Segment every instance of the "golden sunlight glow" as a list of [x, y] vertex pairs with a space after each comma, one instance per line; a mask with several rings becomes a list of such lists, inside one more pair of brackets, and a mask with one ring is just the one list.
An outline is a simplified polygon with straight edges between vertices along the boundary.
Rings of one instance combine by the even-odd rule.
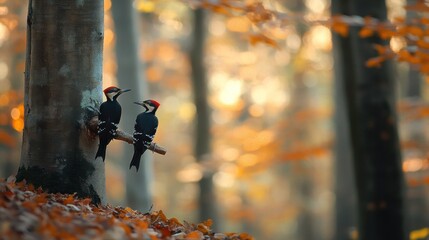
[[193, 103], [187, 102], [189, 103], [184, 103], [180, 105], [179, 110], [179, 117], [185, 121], [186, 122], [190, 122], [194, 118], [196, 111], [195, 105]]
[[8, 74], [9, 71], [8, 66], [5, 62], [0, 62], [0, 80], [2, 80], [6, 78]]
[[12, 112], [10, 113], [13, 120], [18, 120], [20, 118], [21, 114], [18, 108], [14, 108], [10, 111]]
[[250, 51], [246, 51], [248, 52], [241, 52], [239, 55], [239, 64], [244, 65], [248, 65], [255, 64], [257, 61], [257, 57], [255, 53]]
[[5, 26], [1, 21], [0, 24], [0, 46], [4, 44], [2, 43], [7, 40], [9, 37], [9, 31], [7, 27], [8, 26]]
[[248, 113], [249, 111], [249, 114], [253, 117], [259, 117], [263, 116], [264, 112], [265, 114], [264, 108], [260, 105], [256, 104], [252, 104], [249, 108]]
[[253, 154], [244, 154], [239, 157], [237, 161], [237, 164], [242, 167], [250, 167], [256, 165], [259, 161], [257, 155]]
[[266, 103], [269, 96], [267, 95], [270, 95], [269, 91], [267, 91], [266, 85], [262, 86], [263, 85], [255, 87], [251, 90], [251, 98], [253, 102], [260, 105], [264, 105]]
[[226, 25], [227, 29], [233, 32], [242, 32], [240, 33], [248, 32], [250, 28], [250, 22], [246, 16], [240, 16], [236, 17], [232, 17], [227, 20]]
[[104, 36], [104, 44], [108, 46], [111, 46], [109, 45], [113, 44], [114, 36], [114, 32], [110, 29], [105, 29]]
[[408, 159], [404, 160], [402, 165], [404, 173], [405, 172], [415, 172], [429, 168], [429, 161], [428, 159], [416, 158], [406, 158]]
[[183, 169], [179, 171], [176, 175], [176, 177], [179, 181], [184, 182], [197, 182], [201, 179], [203, 175], [202, 170], [199, 164], [195, 163], [192, 163]]
[[332, 49], [332, 45], [331, 32], [327, 27], [323, 26], [316, 26], [311, 28], [308, 34], [310, 43], [317, 49], [328, 51]]
[[220, 89], [218, 97], [220, 102], [223, 104], [228, 105], [235, 105], [240, 99], [242, 92], [242, 81], [238, 79], [230, 79], [225, 82], [224, 87]]
[[390, 46], [392, 50], [392, 51], [397, 52], [398, 52], [406, 46], [406, 43], [404, 39], [402, 38], [396, 37], [392, 37], [390, 41]]
[[222, 36], [224, 34], [226, 30], [224, 22], [220, 20], [214, 20], [209, 23], [209, 31], [212, 35], [217, 36]]
[[7, 10], [9, 10], [7, 6], [0, 6], [0, 15], [6, 15], [10, 12]]
[[150, 82], [157, 82], [161, 80], [162, 78], [163, 73], [161, 67], [157, 65], [152, 65], [154, 66], [147, 67], [145, 71], [146, 73], [147, 80]]
[[183, 28], [183, 23], [181, 23], [178, 19], [177, 12], [173, 10], [165, 9], [167, 10], [163, 10], [159, 15], [159, 21], [169, 27], [175, 30], [176, 31], [181, 31]]
[[233, 186], [235, 182], [235, 178], [232, 174], [225, 172], [220, 171], [215, 174], [214, 174], [213, 178], [214, 184], [220, 187], [227, 188], [233, 187]]
[[278, 50], [280, 51], [276, 51], [274, 55], [274, 59], [278, 66], [279, 65], [288, 65], [290, 62], [291, 58], [290, 53], [284, 50]]
[[308, 9], [313, 12], [316, 13], [320, 14], [324, 12], [327, 6], [327, 2], [324, 0], [305, 0], [305, 4]]
[[274, 141], [275, 135], [273, 131], [268, 130], [264, 130], [257, 135], [257, 139], [261, 145], [266, 145]]
[[146, 13], [153, 12], [155, 9], [155, 3], [153, 1], [147, 0], [137, 0], [134, 2], [134, 6], [138, 11], [143, 12], [148, 12]]
[[107, 87], [114, 85], [116, 85], [116, 80], [115, 76], [112, 75], [108, 73], [104, 73], [103, 78], [103, 89], [105, 89]]
[[17, 119], [19, 120], [15, 120], [12, 122], [12, 126], [16, 131], [21, 132], [23, 131], [24, 125], [24, 120], [22, 119]]
[[112, 5], [111, 0], [104, 0], [104, 11], [106, 12], [110, 10], [111, 6]]
[[239, 157], [239, 153], [240, 153], [238, 149], [234, 148], [227, 148], [221, 152], [221, 157], [226, 161], [234, 161]]
[[290, 34], [288, 38], [286, 40], [286, 44], [289, 49], [294, 50], [298, 50], [300, 48], [301, 44], [301, 39], [298, 35], [294, 33], [295, 34]]

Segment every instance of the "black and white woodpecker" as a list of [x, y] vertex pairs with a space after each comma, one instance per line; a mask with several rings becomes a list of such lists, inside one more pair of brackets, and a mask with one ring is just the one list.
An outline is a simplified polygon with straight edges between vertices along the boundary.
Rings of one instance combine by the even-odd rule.
[[136, 119], [135, 128], [133, 135], [134, 143], [134, 152], [132, 160], [129, 167], [131, 170], [132, 166], [136, 166], [136, 171], [138, 171], [142, 154], [148, 149], [152, 142], [158, 126], [158, 120], [155, 114], [157, 110], [160, 105], [157, 101], [153, 100], [146, 100], [142, 102], [133, 102], [136, 104], [143, 106], [145, 109], [145, 111], [139, 114]]
[[103, 162], [105, 160], [106, 148], [110, 141], [115, 137], [119, 122], [120, 122], [122, 108], [118, 102], [117, 99], [122, 93], [130, 91], [130, 89], [122, 89], [112, 86], [107, 88], [103, 91], [107, 99], [106, 101], [101, 104], [100, 109], [99, 121], [98, 125], [99, 145], [97, 153], [95, 158], [102, 157]]

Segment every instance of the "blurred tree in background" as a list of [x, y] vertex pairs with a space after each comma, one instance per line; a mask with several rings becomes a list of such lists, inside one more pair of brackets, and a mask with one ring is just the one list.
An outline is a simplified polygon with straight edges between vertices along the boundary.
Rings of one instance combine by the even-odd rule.
[[[331, 17], [329, 9], [339, 2], [323, 0], [290, 0], [262, 1], [262, 5], [249, 5], [245, 11], [225, 7], [226, 2], [237, 7], [257, 1], [212, 1], [204, 24], [199, 25], [205, 31], [204, 51], [196, 62], [205, 66], [207, 90], [205, 96], [210, 113], [210, 131], [203, 134], [211, 137], [209, 158], [200, 158], [195, 148], [197, 128], [196, 120], [203, 115], [194, 99], [193, 83], [203, 77], [193, 78], [189, 50], [195, 47], [192, 39], [203, 32], [194, 30], [194, 3], [203, 1], [163, 1], [137, 0], [122, 3], [105, 0], [105, 27], [104, 40], [103, 87], [116, 84], [134, 89], [135, 83], [141, 91], [132, 91], [138, 98], [146, 98], [146, 91], [161, 103], [159, 113], [160, 125], [156, 140], [169, 150], [166, 156], [153, 156], [153, 165], [146, 168], [154, 175], [152, 183], [145, 183], [141, 180], [130, 180], [135, 183], [134, 193], [146, 194], [146, 184], [153, 185], [153, 198], [138, 209], [147, 210], [147, 205], [154, 203], [154, 209], [162, 209], [170, 216], [196, 222], [200, 212], [200, 183], [207, 173], [211, 174], [212, 193], [217, 203], [215, 227], [222, 231], [247, 231], [259, 239], [356, 239], [357, 225], [353, 209], [355, 188], [352, 177], [351, 156], [347, 156], [347, 132], [345, 98], [351, 96], [335, 92], [336, 98], [332, 98], [334, 86], [337, 90], [352, 82], [333, 81], [333, 40], [335, 54], [340, 54], [338, 42], [353, 40], [353, 44], [363, 42], [368, 43], [365, 48], [370, 52], [372, 38], [363, 40], [357, 37], [356, 27], [351, 28], [347, 24], [365, 21], [351, 16], [345, 23]], [[410, 68], [420, 70], [422, 66], [407, 62], [395, 64], [397, 68], [389, 70], [395, 79], [388, 82], [390, 94], [398, 93], [399, 128], [404, 171], [408, 188], [406, 196], [406, 233], [426, 227], [429, 223], [424, 211], [427, 206], [429, 162], [427, 158], [427, 95], [428, 86], [426, 77], [416, 81], [407, 76]], [[10, 90], [17, 79], [23, 79], [23, 61], [16, 67], [11, 61], [15, 56], [22, 59], [25, 45], [24, 33], [27, 2], [4, 0], [0, 5], [0, 82], [5, 87], [0, 94], [0, 126], [11, 131], [0, 135], [1, 148], [16, 156], [20, 140], [16, 133], [22, 131], [24, 107], [21, 93]], [[107, 201], [113, 204], [127, 205], [124, 183], [131, 173], [125, 168], [130, 161], [121, 154], [128, 151], [130, 146], [115, 141], [106, 160]], [[405, 0], [387, 0], [387, 15], [391, 22], [410, 13], [404, 8]], [[396, 53], [415, 43], [402, 36], [394, 36], [384, 43]], [[125, 26], [120, 27], [114, 11], [118, 3], [132, 13], [131, 6], [139, 12], [138, 16], [127, 15]], [[332, 39], [330, 27], [347, 35], [346, 39]], [[125, 131], [131, 131], [135, 119], [122, 121]], [[383, 71], [384, 67], [368, 70], [362, 67], [359, 73]], [[407, 89], [414, 94], [420, 91], [420, 97], [405, 97]], [[342, 62], [346, 65], [357, 59], [352, 55]], [[132, 106], [131, 99], [123, 102], [124, 109]], [[424, 19], [424, 13], [417, 11], [417, 19]], [[335, 160], [332, 150], [335, 129]], [[350, 54], [356, 54], [356, 49], [347, 48]], [[367, 60], [363, 56], [359, 56], [361, 63]], [[6, 174], [16, 171], [10, 167]], [[400, 83], [393, 88], [392, 82]], [[332, 116], [334, 102], [336, 110]], [[334, 115], [337, 121], [332, 125]]]
[[[117, 81], [122, 88], [131, 88], [132, 92], [120, 98], [125, 104], [127, 110], [122, 114], [121, 128], [131, 133], [134, 129], [132, 124], [139, 113], [143, 111], [141, 107], [132, 103], [136, 101], [140, 101], [144, 99], [150, 99], [145, 78], [143, 74], [144, 67], [139, 58], [140, 40], [139, 16], [133, 5], [133, 1], [129, 0], [112, 0], [112, 5], [111, 10], [115, 28], [115, 50], [117, 66]], [[124, 168], [126, 173], [126, 205], [141, 211], [148, 211], [153, 203], [152, 198], [151, 182], [153, 181], [153, 161], [149, 151], [142, 156], [142, 165], [139, 172], [129, 171], [126, 162], [131, 161], [133, 152], [128, 149], [122, 149], [123, 154], [120, 157], [120, 163]]]
[[[338, 40], [335, 45], [340, 48], [336, 60], [339, 64], [339, 81], [343, 81], [341, 91], [344, 91], [347, 121], [349, 125], [351, 150], [357, 187], [359, 227], [359, 239], [404, 239], [403, 218], [403, 181], [401, 165], [401, 157], [397, 126], [397, 116], [395, 104], [395, 86], [391, 66], [387, 63], [378, 68], [368, 68], [364, 63], [369, 59], [378, 54], [372, 46], [377, 43], [382, 45], [382, 39], [375, 37], [362, 39], [358, 34], [359, 28], [351, 28], [349, 36]], [[383, 21], [387, 19], [386, 5], [384, 1], [372, 1], [362, 2], [350, 0], [351, 1], [332, 1], [332, 14], [354, 15], [361, 16], [371, 16]]]

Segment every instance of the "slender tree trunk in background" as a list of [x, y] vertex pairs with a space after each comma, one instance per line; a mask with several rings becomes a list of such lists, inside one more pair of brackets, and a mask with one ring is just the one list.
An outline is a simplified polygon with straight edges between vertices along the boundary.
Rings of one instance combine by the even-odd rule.
[[353, 69], [347, 59], [353, 56], [348, 44], [342, 44], [345, 40], [337, 34], [333, 34], [334, 47], [333, 52], [335, 63], [335, 84], [334, 88], [335, 94], [334, 100], [335, 110], [334, 118], [335, 138], [335, 147], [334, 151], [335, 157], [335, 198], [335, 231], [334, 233], [335, 239], [340, 240], [352, 239], [351, 234], [352, 230], [357, 230], [357, 198], [355, 189], [356, 183], [353, 168], [353, 161], [350, 136], [350, 124], [348, 120], [348, 111], [346, 102], [347, 98], [345, 90], [345, 81], [348, 81], [353, 73]]
[[98, 144], [98, 140], [86, 127], [86, 122], [96, 114], [92, 109], [98, 107], [102, 99], [102, 64], [104, 4], [102, 0], [70, 0], [56, 1], [40, 0], [34, 1], [30, 0], [27, 25], [28, 43], [25, 76], [25, 123], [20, 167], [17, 174], [17, 180], [25, 179], [36, 186], [40, 186], [51, 192], [74, 193], [81, 197], [90, 197], [94, 203], [104, 203], [105, 197], [105, 182], [104, 163], [94, 159]]
[[[291, 164], [294, 169], [301, 169], [301, 171], [291, 171], [289, 175], [291, 175], [294, 182], [294, 195], [295, 201], [299, 202], [300, 210], [297, 219], [296, 238], [300, 240], [312, 240], [321, 235], [317, 235], [318, 222], [315, 219], [312, 207], [315, 189], [312, 168], [308, 161], [297, 161]], [[312, 137], [309, 124], [301, 123], [296, 121], [294, 116], [304, 109], [311, 107], [310, 98], [311, 100], [311, 92], [308, 86], [305, 85], [306, 69], [300, 66], [303, 60], [302, 56], [303, 46], [295, 53], [292, 55], [291, 59], [294, 59], [292, 64], [291, 91], [291, 100], [290, 105], [287, 109], [288, 114], [287, 118], [292, 120], [295, 127], [292, 131], [294, 131], [294, 136], [298, 136], [292, 141], [286, 140], [287, 144], [285, 148], [289, 148], [294, 147], [296, 141], [304, 143], [309, 141]], [[304, 14], [307, 10], [304, 0], [285, 0], [284, 5], [291, 12]], [[308, 25], [298, 21], [295, 25], [296, 31], [302, 41], [308, 29]]]
[[[425, 196], [425, 190], [428, 186], [422, 185], [416, 186], [409, 187], [406, 191], [406, 207], [406, 232], [427, 227], [429, 222], [428, 205]], [[406, 90], [405, 97], [414, 102], [420, 103], [424, 101], [422, 98], [422, 77], [419, 71], [414, 69], [410, 63], [409, 68], [408, 77], [405, 81]], [[409, 140], [416, 144], [416, 148], [419, 152], [418, 154], [424, 157], [426, 154], [427, 142], [425, 132], [421, 130], [425, 128], [424, 123], [420, 118], [405, 125], [408, 132]], [[419, 17], [417, 13], [413, 11], [408, 11], [406, 16], [408, 21]], [[423, 178], [425, 173], [419, 172], [414, 173], [409, 173], [412, 177]], [[417, 0], [407, 0], [407, 5], [412, 5], [416, 4]]]
[[[334, 118], [335, 138], [335, 147], [334, 151], [335, 157], [335, 162], [334, 169], [335, 175], [335, 230], [334, 235], [336, 240], [344, 240], [351, 239], [351, 231], [357, 227], [357, 207], [355, 186], [356, 186], [353, 169], [352, 153], [350, 137], [350, 128], [347, 115], [346, 94], [344, 91], [344, 82], [349, 79], [347, 74], [351, 73], [352, 69], [348, 69], [349, 65], [345, 57], [351, 54], [349, 48], [342, 48], [347, 46], [343, 44], [334, 48], [333, 51], [336, 66], [334, 70], [336, 79], [334, 88], [335, 94], [334, 100], [335, 110]], [[333, 34], [334, 45], [339, 44], [343, 40], [337, 34]]]
[[[139, 59], [139, 40], [138, 15], [132, 5], [133, 0], [112, 0], [112, 14], [115, 26], [116, 51], [117, 65], [117, 76], [120, 87], [133, 89], [132, 91], [120, 97], [126, 106], [126, 111], [122, 113], [121, 128], [130, 133], [135, 129], [133, 129], [136, 117], [143, 110], [142, 107], [132, 103], [132, 102], [148, 99], [146, 83], [142, 77], [141, 70], [142, 65]], [[153, 161], [151, 152], [147, 151], [142, 157], [141, 166], [138, 172], [129, 170], [127, 162], [131, 161], [133, 152], [131, 147], [123, 149], [123, 154], [121, 162], [124, 162], [126, 179], [126, 205], [134, 209], [142, 211], [148, 211], [152, 204], [152, 195], [151, 184], [153, 177]]]
[[[351, 27], [349, 37], [340, 39], [334, 46], [340, 49], [336, 63], [341, 62], [347, 65], [344, 72], [346, 77], [342, 77], [348, 112], [347, 116], [350, 126], [350, 133], [355, 175], [357, 187], [359, 226], [359, 239], [371, 240], [390, 239], [388, 240], [404, 239], [403, 216], [403, 177], [401, 165], [401, 159], [394, 94], [395, 94], [391, 65], [385, 62], [381, 68], [367, 68], [365, 64], [366, 60], [377, 55], [372, 44], [387, 44], [376, 36], [363, 39], [358, 36], [359, 27]], [[386, 21], [386, 8], [384, 0], [332, 0], [332, 14], [339, 14], [364, 16], [372, 16], [382, 21]], [[342, 48], [351, 50], [342, 52]]]
[[[207, 97], [208, 95], [206, 71], [204, 65], [204, 49], [206, 33], [206, 12], [202, 9], [196, 9], [194, 12], [194, 24], [192, 44], [192, 48], [190, 54], [192, 73], [192, 81], [194, 101], [196, 108], [196, 130], [195, 148], [194, 150], [196, 159], [200, 162], [205, 160], [211, 153], [210, 113]], [[215, 191], [212, 179], [213, 173], [211, 172], [204, 172], [202, 179], [198, 182], [200, 191], [199, 192], [199, 220], [203, 221], [208, 219], [217, 220]]]

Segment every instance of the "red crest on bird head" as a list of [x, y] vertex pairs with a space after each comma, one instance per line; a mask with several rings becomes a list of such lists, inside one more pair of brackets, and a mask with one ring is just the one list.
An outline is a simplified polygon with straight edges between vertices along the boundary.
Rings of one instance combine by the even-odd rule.
[[158, 103], [158, 102], [154, 100], [149, 100], [153, 103], [152, 104], [156, 106], [157, 109], [160, 105], [160, 103]]
[[113, 89], [117, 89], [117, 87], [113, 86], [111, 86], [105, 89], [104, 89], [103, 93], [104, 91], [105, 94], [109, 92]]

